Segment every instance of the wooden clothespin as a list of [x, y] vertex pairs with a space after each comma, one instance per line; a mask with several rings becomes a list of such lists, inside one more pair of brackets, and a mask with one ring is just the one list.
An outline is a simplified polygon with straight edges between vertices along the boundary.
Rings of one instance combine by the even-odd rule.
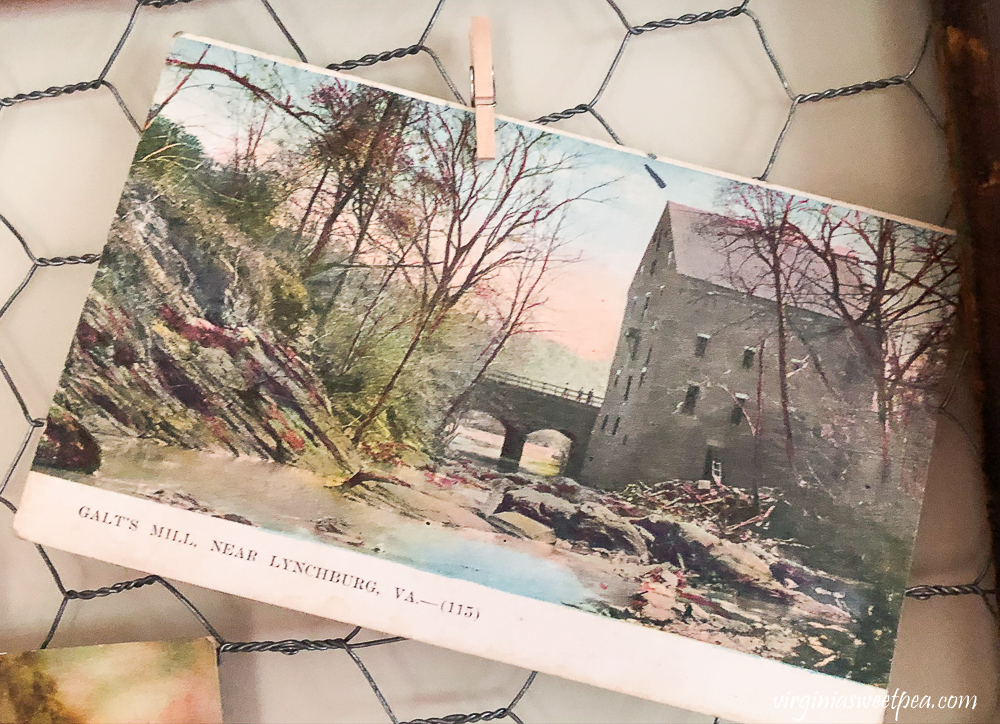
[[476, 160], [494, 159], [496, 155], [494, 109], [496, 104], [494, 70], [493, 72], [491, 27], [489, 18], [484, 16], [474, 16], [471, 23], [470, 34], [472, 98], [472, 105], [475, 112], [476, 144]]

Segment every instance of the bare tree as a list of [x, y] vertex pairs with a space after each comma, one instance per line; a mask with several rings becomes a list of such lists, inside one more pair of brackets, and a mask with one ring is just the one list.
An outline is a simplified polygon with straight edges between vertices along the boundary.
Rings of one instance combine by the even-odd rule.
[[876, 382], [876, 404], [880, 428], [883, 483], [890, 473], [891, 427], [902, 388], [935, 386], [942, 372], [940, 351], [951, 332], [958, 293], [954, 234], [905, 225], [890, 219], [872, 217], [857, 211], [843, 211], [826, 204], [809, 209], [809, 218], [804, 221], [811, 233], [803, 234], [798, 244], [810, 253], [797, 270], [801, 278], [794, 291], [799, 304], [815, 308], [840, 320], [851, 334]]
[[425, 335], [433, 334], [445, 319], [472, 291], [496, 279], [505, 269], [518, 268], [537, 256], [546, 225], [556, 226], [563, 208], [587, 194], [558, 197], [556, 176], [572, 167], [574, 158], [548, 152], [545, 135], [529, 129], [507, 129], [496, 162], [477, 163], [472, 154], [474, 126], [471, 116], [456, 117], [448, 111], [431, 115], [420, 127], [418, 145], [426, 155], [421, 164], [423, 174], [415, 191], [415, 213], [424, 221], [417, 225], [422, 236], [412, 250], [422, 266], [417, 280], [413, 280], [418, 301], [410, 338], [399, 362], [369, 408], [354, 427], [354, 442], [358, 442], [385, 406], [398, 381], [416, 353]]
[[[727, 216], [710, 221], [720, 240], [720, 251], [725, 255], [726, 283], [744, 292], [774, 300], [779, 384], [787, 450], [792, 450], [789, 407], [787, 342], [797, 330], [785, 307], [815, 311], [840, 322], [833, 330], [847, 330], [875, 384], [875, 399], [880, 428], [883, 482], [889, 478], [891, 467], [891, 424], [901, 392], [931, 385], [940, 372], [942, 347], [951, 329], [957, 298], [956, 236], [945, 232], [920, 228], [813, 201], [768, 188], [733, 183], [726, 197]], [[818, 356], [807, 343], [815, 369], [829, 389], [834, 389]]]
[[536, 244], [531, 244], [532, 253], [517, 262], [511, 272], [511, 279], [507, 279], [495, 289], [489, 289], [486, 294], [497, 311], [496, 330], [476, 362], [476, 372], [467, 386], [452, 400], [439, 425], [439, 435], [463, 411], [473, 389], [482, 379], [510, 339], [517, 335], [538, 332], [534, 312], [548, 301], [545, 292], [552, 270], [574, 260], [558, 255], [565, 243], [561, 237], [561, 225], [557, 225], [554, 232]]
[[733, 183], [729, 188], [725, 200], [728, 215], [713, 217], [709, 224], [719, 240], [721, 253], [725, 256], [725, 284], [750, 295], [773, 299], [776, 328], [775, 338], [777, 350], [778, 380], [785, 453], [790, 464], [794, 464], [795, 448], [791, 420], [788, 381], [788, 352], [789, 330], [785, 306], [790, 300], [788, 269], [793, 267], [797, 250], [790, 240], [799, 232], [792, 219], [800, 204], [793, 196], [750, 184]]

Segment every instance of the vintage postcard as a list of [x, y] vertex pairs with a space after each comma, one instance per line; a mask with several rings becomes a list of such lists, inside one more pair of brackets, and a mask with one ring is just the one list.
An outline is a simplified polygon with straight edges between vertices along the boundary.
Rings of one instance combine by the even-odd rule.
[[193, 722], [222, 722], [222, 717], [215, 642], [209, 638], [191, 641], [127, 643], [41, 650], [0, 656], [0, 721], [13, 723], [58, 722], [69, 724], [146, 722], [150, 724]]
[[[886, 685], [941, 391], [958, 285], [952, 232], [502, 119], [496, 161], [475, 161], [473, 117], [467, 109], [193, 37], [180, 37], [170, 56], [45, 428], [16, 525], [28, 539], [188, 581], [732, 718], [777, 721], [772, 696], [792, 689], [869, 696]], [[881, 721], [881, 709], [808, 715]]]

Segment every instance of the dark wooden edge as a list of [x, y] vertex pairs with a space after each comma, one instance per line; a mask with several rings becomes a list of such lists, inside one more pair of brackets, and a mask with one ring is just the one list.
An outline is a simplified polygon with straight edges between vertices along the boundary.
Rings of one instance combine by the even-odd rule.
[[1000, 392], [1000, 3], [995, 0], [934, 0], [937, 56], [947, 103], [946, 125], [958, 204], [959, 227], [969, 238], [963, 301], [964, 335], [970, 342], [979, 371], [976, 393], [981, 406], [984, 442], [983, 466], [989, 485], [989, 513], [994, 561], [1000, 560]]

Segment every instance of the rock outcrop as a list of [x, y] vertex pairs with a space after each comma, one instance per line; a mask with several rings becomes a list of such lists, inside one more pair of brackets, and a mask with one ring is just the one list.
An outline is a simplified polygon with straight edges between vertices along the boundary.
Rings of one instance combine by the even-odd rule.
[[493, 514], [514, 512], [548, 526], [558, 537], [587, 544], [592, 547], [608, 550], [621, 550], [641, 558], [648, 557], [646, 542], [635, 526], [599, 503], [587, 501], [578, 505], [548, 492], [542, 492], [532, 487], [508, 489]]

